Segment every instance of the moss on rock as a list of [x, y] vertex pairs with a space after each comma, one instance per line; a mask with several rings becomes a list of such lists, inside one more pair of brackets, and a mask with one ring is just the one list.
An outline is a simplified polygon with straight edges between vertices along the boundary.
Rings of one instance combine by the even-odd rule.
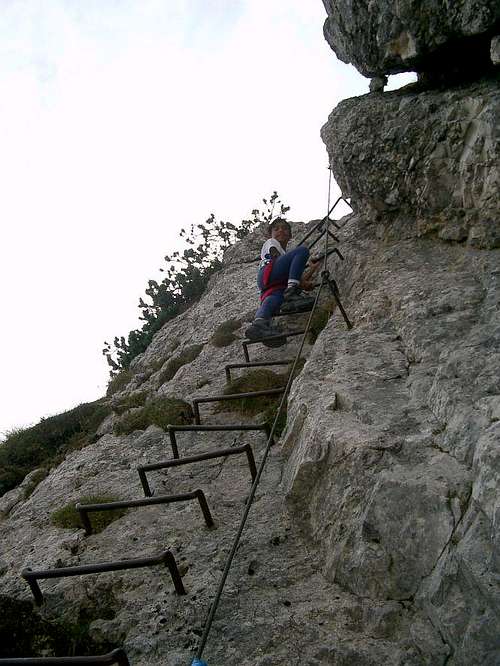
[[230, 319], [218, 326], [211, 338], [210, 343], [217, 348], [221, 348], [229, 345], [239, 338], [233, 332], [241, 327], [241, 320]]
[[336, 306], [335, 300], [331, 300], [324, 304], [317, 307], [313, 315], [308, 334], [308, 341], [310, 344], [314, 344], [322, 330], [325, 328]]
[[174, 377], [180, 368], [196, 359], [203, 349], [203, 345], [199, 344], [195, 345], [191, 345], [183, 349], [181, 353], [167, 362], [159, 377], [159, 386], [170, 380]]
[[[108, 496], [85, 496], [74, 502], [68, 504], [62, 507], [51, 514], [51, 521], [54, 526], [64, 528], [82, 528], [79, 512], [75, 508], [75, 503], [88, 504], [104, 503], [118, 501], [119, 498]], [[121, 517], [127, 512], [127, 508], [122, 508], [109, 511], [101, 511], [92, 513], [91, 518], [92, 526], [94, 533], [102, 532], [110, 523]]]

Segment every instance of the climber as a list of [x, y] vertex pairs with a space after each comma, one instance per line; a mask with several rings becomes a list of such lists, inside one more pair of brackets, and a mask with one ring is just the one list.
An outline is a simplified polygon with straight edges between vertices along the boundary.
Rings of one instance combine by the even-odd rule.
[[[320, 258], [312, 259], [310, 268], [304, 273], [309, 257], [309, 249], [303, 244], [287, 252], [286, 247], [292, 236], [291, 226], [287, 221], [281, 218], [276, 218], [269, 226], [268, 232], [270, 237], [262, 246], [257, 282], [259, 288], [261, 292], [261, 304], [257, 311], [253, 322], [245, 333], [250, 340], [279, 335], [283, 331], [272, 324], [272, 317], [278, 313], [284, 300], [293, 307], [304, 302], [304, 296], [301, 289], [308, 290], [313, 289], [313, 278], [320, 266]], [[286, 343], [286, 336], [263, 343], [267, 346], [280, 346]]]

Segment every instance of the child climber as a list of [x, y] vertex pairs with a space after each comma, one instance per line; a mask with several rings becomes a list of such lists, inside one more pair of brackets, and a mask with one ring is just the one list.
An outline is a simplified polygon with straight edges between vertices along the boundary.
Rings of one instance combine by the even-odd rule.
[[[312, 287], [312, 278], [320, 266], [320, 259], [311, 259], [312, 265], [307, 274], [303, 276], [309, 257], [309, 249], [302, 244], [287, 252], [286, 247], [292, 235], [290, 223], [278, 217], [269, 226], [270, 238], [262, 245], [261, 258], [257, 279], [257, 283], [261, 293], [261, 304], [256, 313], [254, 321], [244, 334], [250, 339], [258, 339], [281, 334], [282, 330], [272, 324], [272, 317], [278, 313], [284, 301], [289, 302], [292, 307], [295, 302], [302, 301], [301, 288], [308, 290]], [[285, 336], [269, 341], [268, 346], [280, 346], [286, 343]]]

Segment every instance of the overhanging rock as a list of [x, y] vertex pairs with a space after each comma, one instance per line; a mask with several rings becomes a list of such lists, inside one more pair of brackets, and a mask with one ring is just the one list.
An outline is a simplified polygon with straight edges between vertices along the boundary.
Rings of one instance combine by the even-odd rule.
[[435, 69], [450, 69], [458, 59], [468, 66], [488, 61], [488, 54], [491, 36], [498, 33], [498, 25], [500, 21], [500, 4], [495, 0], [455, 0], [452, 4], [427, 0], [416, 2], [409, 0], [322, 0], [328, 15], [324, 25], [325, 38], [340, 60], [351, 63], [364, 75], [369, 77], [406, 71], [429, 71]]
[[455, 241], [467, 240], [475, 247], [492, 248], [500, 245], [500, 149], [498, 115], [500, 92], [496, 80], [484, 81], [446, 91], [436, 90], [421, 92], [408, 88], [393, 93], [371, 94], [342, 101], [331, 114], [321, 133], [329, 154], [335, 176], [345, 196], [350, 196], [355, 207], [374, 219], [383, 215], [385, 222], [398, 220], [408, 237], [435, 232], [443, 239]]

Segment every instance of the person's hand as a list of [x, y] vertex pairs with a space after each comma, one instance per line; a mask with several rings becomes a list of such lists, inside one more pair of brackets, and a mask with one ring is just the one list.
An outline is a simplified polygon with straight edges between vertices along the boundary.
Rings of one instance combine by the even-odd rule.
[[314, 282], [311, 280], [303, 277], [299, 285], [302, 290], [307, 291], [312, 291], [314, 288]]
[[320, 256], [316, 257], [310, 257], [309, 261], [310, 261], [311, 264], [316, 264], [322, 261], [322, 257], [318, 257]]

